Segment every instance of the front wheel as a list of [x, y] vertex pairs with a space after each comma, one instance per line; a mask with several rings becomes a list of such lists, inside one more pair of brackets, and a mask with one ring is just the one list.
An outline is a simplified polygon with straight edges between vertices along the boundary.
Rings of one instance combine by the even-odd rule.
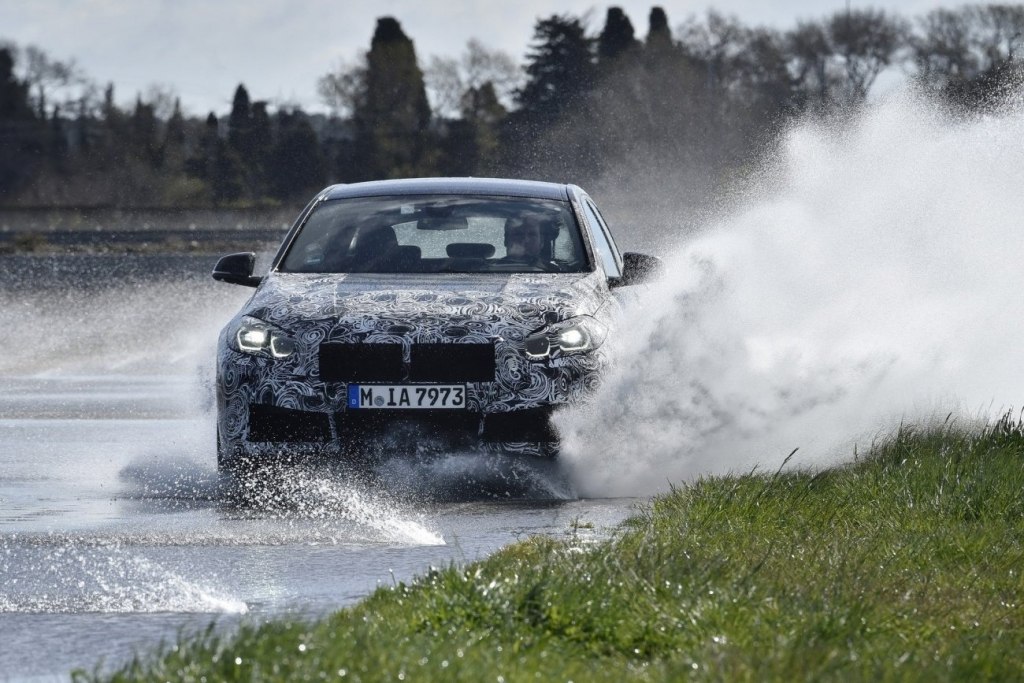
[[217, 469], [219, 474], [226, 475], [238, 478], [247, 474], [251, 471], [251, 464], [249, 460], [241, 456], [239, 449], [226, 446], [222, 437], [218, 425], [216, 435]]

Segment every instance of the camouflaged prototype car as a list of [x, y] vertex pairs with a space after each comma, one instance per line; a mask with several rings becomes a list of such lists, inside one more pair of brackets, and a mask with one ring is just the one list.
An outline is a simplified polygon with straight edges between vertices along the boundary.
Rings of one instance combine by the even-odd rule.
[[615, 289], [645, 280], [660, 264], [655, 257], [618, 252], [607, 226], [590, 196], [574, 185], [512, 180], [439, 178], [371, 182], [327, 187], [305, 208], [287, 234], [265, 276], [253, 276], [255, 255], [247, 252], [223, 257], [213, 270], [214, 279], [254, 287], [257, 291], [221, 332], [217, 360], [218, 468], [233, 472], [306, 452], [356, 459], [465, 448], [548, 456], [557, 452], [557, 437], [548, 421], [554, 408], [582, 399], [594, 387], [607, 360], [603, 345], [617, 306]]

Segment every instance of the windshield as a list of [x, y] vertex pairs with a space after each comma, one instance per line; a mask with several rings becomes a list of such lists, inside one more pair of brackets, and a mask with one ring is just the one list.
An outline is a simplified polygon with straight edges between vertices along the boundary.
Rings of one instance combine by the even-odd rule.
[[568, 202], [528, 198], [438, 195], [369, 197], [325, 201], [314, 209], [292, 242], [278, 270], [285, 272], [345, 273], [516, 272], [579, 272], [589, 270], [579, 228]]

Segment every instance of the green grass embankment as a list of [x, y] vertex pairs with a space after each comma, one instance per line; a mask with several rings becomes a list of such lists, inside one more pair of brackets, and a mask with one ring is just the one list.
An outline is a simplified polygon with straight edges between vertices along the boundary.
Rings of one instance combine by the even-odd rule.
[[1006, 419], [984, 430], [904, 428], [854, 464], [817, 473], [760, 474], [703, 479], [658, 498], [610, 541], [592, 545], [541, 538], [519, 543], [468, 567], [432, 571], [412, 584], [379, 590], [363, 602], [316, 623], [279, 623], [247, 628], [225, 639], [209, 635], [181, 641], [174, 650], [125, 666], [114, 680], [340, 680], [591, 681], [704, 679], [721, 680], [1019, 680], [1024, 678], [1024, 552], [1024, 426]]

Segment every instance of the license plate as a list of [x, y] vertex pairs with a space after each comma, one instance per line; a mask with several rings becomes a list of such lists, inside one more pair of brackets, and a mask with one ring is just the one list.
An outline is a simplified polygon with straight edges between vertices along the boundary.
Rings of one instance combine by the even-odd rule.
[[348, 389], [347, 409], [462, 409], [466, 407], [466, 385], [361, 385], [349, 384]]

